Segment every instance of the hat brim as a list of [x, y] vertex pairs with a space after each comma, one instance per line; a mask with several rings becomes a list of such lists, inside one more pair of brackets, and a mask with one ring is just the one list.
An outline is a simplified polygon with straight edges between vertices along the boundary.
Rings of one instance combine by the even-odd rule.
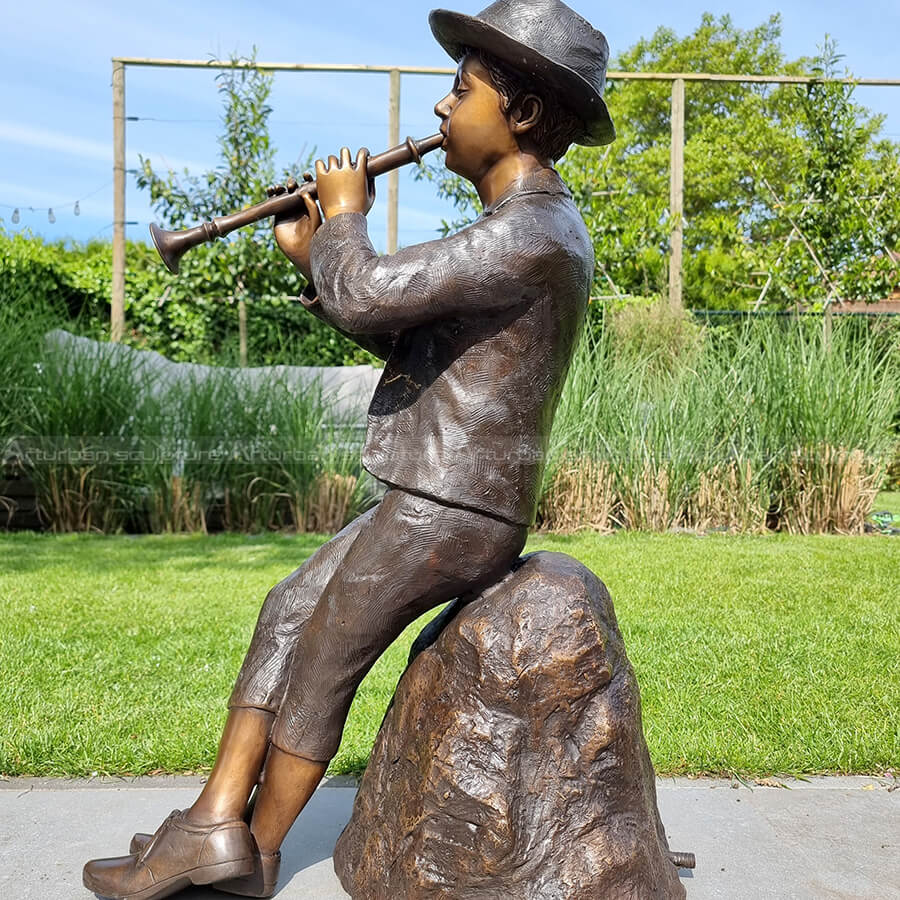
[[436, 9], [429, 14], [429, 24], [436, 40], [455, 61], [460, 61], [467, 49], [484, 50], [514, 68], [550, 85], [564, 100], [565, 105], [583, 121], [586, 131], [577, 143], [589, 146], [605, 145], [615, 141], [616, 133], [604, 99], [581, 75], [567, 67], [556, 63], [489, 24], [477, 18], [443, 9]]

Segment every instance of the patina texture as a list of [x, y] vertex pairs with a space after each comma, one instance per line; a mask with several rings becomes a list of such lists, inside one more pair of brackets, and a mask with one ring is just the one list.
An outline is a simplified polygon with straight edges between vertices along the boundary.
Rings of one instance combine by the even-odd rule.
[[327, 761], [337, 752], [345, 720], [358, 685], [375, 660], [409, 624], [426, 611], [461, 595], [474, 594], [503, 576], [524, 547], [528, 529], [474, 511], [454, 508], [399, 490], [390, 490], [376, 508], [360, 517], [320, 549], [295, 572], [270, 591], [261, 613], [229, 706], [266, 710], [276, 715], [270, 739], [274, 747], [309, 760]]
[[567, 188], [553, 169], [539, 169], [513, 182], [476, 222], [453, 236], [403, 249], [391, 256], [379, 256], [370, 243], [364, 215], [341, 215], [324, 223], [311, 242], [311, 258], [317, 298], [303, 300], [320, 318], [348, 334], [365, 336], [387, 363], [370, 407], [362, 465], [381, 481], [454, 505], [469, 507], [525, 526], [534, 520], [552, 421], [587, 306], [595, 257], [587, 230]]
[[542, 168], [512, 183], [471, 227], [447, 238], [378, 257], [369, 240], [363, 214], [342, 214], [325, 222], [313, 237], [310, 254], [316, 285], [303, 300], [316, 315], [335, 327], [365, 338], [388, 359], [369, 409], [362, 465], [393, 488], [375, 511], [349, 526], [268, 596], [230, 705], [266, 709], [279, 716], [271, 738], [275, 747], [310, 760], [327, 761], [336, 751], [353, 694], [369, 667], [410, 622], [427, 610], [500, 579], [523, 548], [527, 526], [534, 520], [552, 421], [586, 311], [593, 260], [587, 229], [557, 172]]
[[642, 730], [639, 692], [606, 587], [588, 569], [566, 555], [542, 552], [523, 558], [506, 578], [470, 603], [450, 605], [420, 637], [381, 729], [349, 823], [336, 846], [335, 870], [353, 900], [605, 900], [685, 897], [657, 809], [653, 771]]

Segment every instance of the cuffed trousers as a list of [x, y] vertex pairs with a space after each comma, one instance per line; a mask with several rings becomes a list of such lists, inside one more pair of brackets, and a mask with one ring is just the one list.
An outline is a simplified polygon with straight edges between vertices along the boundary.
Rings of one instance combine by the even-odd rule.
[[269, 592], [263, 605], [249, 649], [228, 706], [264, 709], [276, 714], [271, 741], [279, 750], [314, 761], [328, 761], [335, 755], [354, 694], [367, 671], [402, 630], [423, 613], [454, 598], [478, 591], [504, 576], [524, 546], [528, 528], [467, 509], [452, 507], [393, 488], [377, 507], [360, 516]]

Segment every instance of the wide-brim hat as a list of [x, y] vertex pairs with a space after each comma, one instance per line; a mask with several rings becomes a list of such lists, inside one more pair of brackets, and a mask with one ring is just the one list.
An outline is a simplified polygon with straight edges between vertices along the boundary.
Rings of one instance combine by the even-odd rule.
[[512, 68], [551, 88], [559, 101], [582, 120], [586, 130], [576, 143], [593, 146], [611, 143], [615, 138], [615, 131], [604, 98], [609, 49], [606, 37], [560, 0], [497, 0], [475, 17], [439, 8], [429, 14], [429, 23], [436, 39], [457, 63], [468, 50], [484, 50]]

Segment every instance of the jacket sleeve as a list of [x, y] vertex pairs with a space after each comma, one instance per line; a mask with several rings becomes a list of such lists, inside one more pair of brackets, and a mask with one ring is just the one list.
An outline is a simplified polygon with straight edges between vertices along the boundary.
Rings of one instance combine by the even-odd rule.
[[452, 236], [403, 249], [390, 256], [378, 256], [368, 238], [366, 220], [362, 214], [344, 213], [327, 220], [312, 239], [310, 254], [313, 274], [323, 312], [334, 326], [351, 335], [396, 333], [439, 318], [505, 308], [533, 298], [543, 277], [533, 262], [545, 254], [545, 237], [528, 219], [494, 216], [482, 219]]
[[396, 340], [397, 334], [351, 334], [334, 323], [323, 308], [313, 284], [309, 284], [298, 299], [309, 312], [349, 339], [381, 360], [386, 361], [392, 353]]

